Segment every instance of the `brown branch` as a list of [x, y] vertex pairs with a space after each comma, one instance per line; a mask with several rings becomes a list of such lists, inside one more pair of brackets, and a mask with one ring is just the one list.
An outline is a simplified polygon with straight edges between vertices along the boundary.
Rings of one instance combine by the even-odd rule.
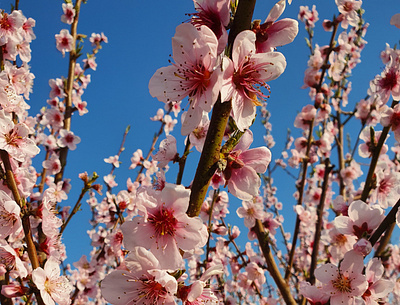
[[266, 260], [267, 266], [268, 266], [268, 270], [270, 274], [274, 280], [284, 300], [287, 305], [296, 305], [297, 303], [291, 294], [290, 289], [287, 283], [281, 275], [275, 261], [269, 246], [267, 234], [264, 229], [263, 223], [259, 220], [256, 220], [256, 224], [254, 228], [259, 242], [260, 247]]
[[[230, 101], [221, 101], [220, 95], [214, 106], [208, 132], [206, 137], [204, 147], [199, 162], [193, 182], [192, 187], [189, 206], [187, 213], [191, 217], [199, 215], [202, 204], [206, 195], [210, 180], [215, 172], [220, 157], [221, 145], [225, 130], [230, 114], [232, 106]], [[241, 0], [238, 5], [228, 39], [228, 50], [232, 50], [233, 43], [236, 37], [241, 31], [250, 29], [256, 0]]]
[[190, 140], [188, 136], [187, 139], [184, 152], [181, 158], [179, 158], [179, 170], [176, 181], [176, 184], [181, 184], [183, 176], [183, 173], [184, 171], [187, 158], [188, 155], [190, 151]]
[[[312, 136], [314, 124], [314, 120], [312, 120], [310, 124], [306, 152], [305, 157], [302, 164], [302, 177], [300, 182], [300, 186], [298, 188], [299, 196], [298, 200], [297, 205], [302, 205], [304, 193], [304, 189], [306, 180], [307, 171], [309, 160], [309, 155], [311, 147], [312, 141]], [[291, 274], [291, 270], [293, 265], [296, 246], [297, 241], [300, 228], [300, 218], [297, 214], [294, 232], [292, 240], [292, 244], [290, 252], [287, 266], [285, 274], [285, 280], [288, 281]]]
[[377, 241], [378, 241], [380, 237], [396, 220], [396, 214], [400, 205], [400, 199], [399, 199], [378, 227], [369, 239], [370, 242], [373, 247]]
[[215, 172], [220, 156], [221, 145], [227, 123], [230, 115], [231, 107], [231, 101], [227, 102], [221, 103], [220, 97], [214, 106], [214, 107], [208, 131], [206, 137], [203, 149], [192, 185], [189, 207], [187, 213], [191, 217], [198, 216], [200, 212], [202, 204], [207, 193], [210, 180]]
[[315, 284], [315, 279], [314, 272], [316, 268], [319, 250], [319, 247], [321, 235], [323, 219], [323, 214], [325, 205], [326, 195], [329, 184], [329, 175], [333, 168], [333, 167], [330, 163], [329, 157], [325, 161], [325, 167], [324, 178], [320, 200], [319, 204], [317, 208], [317, 217], [316, 228], [314, 237], [314, 241], [310, 267], [309, 276], [308, 280], [312, 285]]
[[[35, 244], [33, 240], [29, 216], [30, 218], [29, 212], [26, 207], [25, 200], [21, 198], [11, 165], [8, 153], [4, 150], [0, 150], [0, 157], [3, 163], [6, 176], [6, 182], [8, 187], [11, 191], [13, 195], [14, 199], [21, 209], [21, 216], [23, 229], [24, 233], [24, 237], [27, 247], [28, 256], [31, 262], [33, 270], [39, 268], [40, 266], [37, 253]], [[40, 305], [44, 305], [43, 301], [38, 290], [35, 290], [35, 295], [39, 304]]]
[[[362, 201], [366, 202], [366, 201], [373, 186], [373, 178], [375, 169], [383, 146], [391, 127], [391, 125], [388, 126], [383, 128], [381, 135], [377, 144], [374, 148], [370, 165], [361, 198]], [[391, 106], [392, 108], [400, 102], [397, 101], [393, 101]]]

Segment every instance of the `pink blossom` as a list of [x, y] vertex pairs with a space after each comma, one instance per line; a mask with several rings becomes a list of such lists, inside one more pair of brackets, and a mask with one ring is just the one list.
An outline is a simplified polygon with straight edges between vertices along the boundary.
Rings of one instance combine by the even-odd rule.
[[[378, 143], [382, 131], [374, 131], [372, 127], [365, 127], [361, 133], [359, 138], [365, 142], [365, 143], [360, 144], [358, 150], [360, 157], [366, 158], [370, 158], [372, 155], [372, 150]], [[384, 144], [381, 149], [380, 154], [385, 154], [388, 150], [388, 145]], [[374, 143], [371, 143], [371, 132], [374, 136]]]
[[94, 56], [88, 56], [86, 60], [85, 58], [83, 61], [85, 65], [85, 69], [87, 67], [92, 69], [92, 70], [96, 71], [97, 65], [96, 61], [96, 57]]
[[389, 107], [384, 107], [383, 112], [381, 118], [381, 124], [386, 127], [390, 126], [394, 133], [394, 136], [397, 142], [400, 142], [400, 104], [396, 104], [393, 108]]
[[115, 305], [137, 304], [150, 305], [171, 305], [175, 304], [174, 295], [177, 291], [178, 285], [176, 279], [168, 273], [166, 269], [162, 269], [161, 264], [151, 252], [141, 247], [134, 247], [126, 259], [126, 265], [129, 271], [123, 270], [115, 270], [108, 274], [101, 283], [101, 289], [103, 297], [109, 302]]
[[376, 187], [372, 191], [371, 198], [371, 202], [378, 202], [381, 207], [385, 209], [389, 206], [393, 206], [399, 198], [400, 194], [400, 173], [391, 171], [388, 167], [386, 163], [381, 161], [382, 162], [378, 162], [376, 173]]
[[63, 147], [68, 147], [68, 149], [73, 150], [77, 149], [76, 148], [76, 144], [79, 144], [81, 141], [80, 137], [74, 135], [74, 133], [65, 129], [61, 129], [60, 132], [60, 137], [57, 141], [58, 146]]
[[22, 96], [18, 95], [15, 86], [9, 82], [8, 77], [3, 71], [0, 75], [0, 105], [5, 111], [10, 113], [14, 112], [19, 115], [22, 115], [24, 111], [25, 111], [31, 107], [26, 104]]
[[11, 40], [17, 43], [21, 42], [23, 38], [21, 34], [22, 26], [24, 22], [25, 18], [22, 13], [18, 10], [14, 10], [11, 14], [8, 14], [3, 11], [0, 14], [0, 46], [5, 45], [10, 40]]
[[253, 133], [249, 130], [246, 131], [239, 142], [231, 152], [226, 156], [227, 164], [225, 170], [223, 171], [224, 177], [227, 182], [229, 192], [236, 197], [243, 200], [251, 200], [253, 197], [258, 195], [259, 189], [261, 181], [257, 173], [264, 173], [266, 170], [271, 159], [271, 153], [268, 148], [264, 147], [249, 149], [250, 146], [253, 141]]
[[71, 303], [70, 295], [73, 288], [66, 276], [60, 276], [60, 269], [58, 261], [51, 257], [45, 262], [44, 269], [40, 267], [32, 271], [32, 279], [36, 286], [39, 290], [43, 300], [46, 305], [55, 305], [55, 301], [60, 305], [67, 305]]
[[31, 158], [39, 153], [40, 149], [36, 145], [33, 140], [29, 138], [29, 128], [23, 123], [19, 123], [15, 125], [12, 120], [5, 116], [4, 117], [4, 111], [0, 116], [0, 148], [8, 152], [11, 157], [18, 161], [23, 162], [27, 158]]
[[330, 245], [330, 253], [332, 256], [332, 262], [339, 262], [343, 257], [345, 253], [353, 249], [353, 247], [357, 240], [355, 236], [353, 235], [343, 234], [338, 231], [334, 226], [329, 232], [329, 238], [328, 242]]
[[192, 24], [198, 27], [202, 25], [206, 26], [212, 30], [216, 36], [218, 40], [218, 54], [222, 53], [225, 48], [228, 41], [228, 36], [226, 28], [230, 21], [230, 0], [194, 0], [195, 8], [198, 13], [190, 14], [193, 16], [191, 20]]
[[338, 7], [339, 12], [341, 13], [344, 19], [342, 20], [341, 24], [344, 29], [347, 29], [348, 25], [350, 25], [354, 27], [358, 26], [359, 21], [360, 17], [358, 15], [357, 10], [361, 9], [362, 1], [360, 0], [335, 0], [335, 2]]
[[280, 76], [286, 68], [286, 62], [285, 58], [281, 53], [277, 52], [260, 53], [256, 54], [256, 34], [251, 31], [244, 31], [238, 34], [233, 44], [232, 55], [232, 61], [228, 58], [224, 57], [224, 66], [223, 85], [221, 91], [221, 97], [223, 102], [232, 99], [232, 115], [238, 128], [243, 131], [251, 125], [256, 113], [256, 106], [262, 105], [259, 99], [263, 100], [268, 96], [261, 92], [260, 87], [268, 87], [265, 82], [273, 80]]
[[138, 150], [134, 152], [132, 157], [131, 158], [131, 164], [129, 168], [129, 169], [133, 169], [137, 167], [136, 166], [140, 165], [141, 161], [143, 161], [143, 154], [141, 149], [138, 149]]
[[46, 109], [40, 122], [40, 124], [41, 124], [45, 126], [50, 125], [48, 126], [52, 129], [56, 131], [63, 127], [64, 116], [62, 112], [58, 109], [56, 108], [52, 108], [50, 109]]
[[344, 258], [339, 267], [332, 264], [328, 263], [319, 267], [315, 270], [315, 276], [322, 284], [322, 288], [324, 292], [330, 295], [330, 305], [352, 304], [354, 301], [354, 297], [359, 297], [366, 291], [368, 284], [365, 277], [362, 273], [364, 267], [363, 260], [363, 256], [359, 255], [352, 251], [350, 251], [345, 254]]
[[56, 78], [58, 79], [50, 79], [49, 81], [49, 85], [51, 88], [50, 94], [50, 98], [53, 99], [57, 97], [63, 98], [65, 96], [64, 89], [64, 84], [62, 79]]
[[172, 119], [172, 118], [169, 114], [165, 115], [163, 119], [164, 127], [164, 131], [167, 136], [169, 135], [169, 133], [173, 131], [173, 129], [178, 122], [176, 119]]
[[400, 101], [400, 72], [399, 68], [400, 64], [397, 56], [397, 60], [395, 59], [388, 63], [385, 69], [381, 74], [376, 76], [375, 79], [370, 82], [370, 89], [373, 93], [377, 93], [381, 99], [381, 104], [385, 104], [389, 99], [391, 94], [394, 101]]
[[203, 113], [202, 119], [201, 120], [198, 126], [191, 132], [189, 136], [190, 144], [194, 146], [198, 152], [202, 152], [203, 147], [207, 133], [209, 126], [210, 121], [207, 113]]
[[12, 273], [16, 273], [19, 277], [24, 278], [28, 275], [28, 272], [26, 268], [14, 249], [3, 239], [4, 240], [0, 240], [0, 261], [2, 266], [3, 264], [7, 271], [11, 271]]
[[[188, 251], [194, 250], [197, 247], [201, 247], [206, 243], [207, 237], [207, 233], [201, 219], [197, 217], [189, 218], [186, 213], [188, 207], [190, 191], [186, 189], [181, 185], [173, 185], [167, 183], [162, 191], [150, 192], [144, 197], [147, 205], [149, 200], [155, 207], [146, 206], [147, 218], [140, 217], [124, 223], [121, 227], [124, 237], [124, 242], [125, 246], [128, 250], [132, 249], [136, 246], [141, 246], [149, 249], [160, 261], [161, 266], [172, 269], [181, 268], [183, 264], [182, 257], [179, 250]], [[140, 240], [135, 236], [141, 236]]]
[[103, 177], [105, 183], [111, 188], [118, 186], [118, 185], [115, 181], [115, 176], [111, 175], [113, 174], [109, 174], [105, 176], [104, 175], [104, 179]]
[[22, 31], [21, 33], [23, 36], [25, 41], [29, 43], [33, 40], [37, 38], [36, 37], [33, 31], [33, 27], [35, 27], [36, 22], [33, 18], [30, 18], [26, 19], [22, 27]]
[[308, 300], [311, 305], [324, 305], [328, 303], [330, 296], [324, 292], [326, 291], [320, 287], [312, 286], [310, 283], [306, 282], [301, 282], [299, 292]]
[[102, 42], [107, 43], [108, 43], [108, 39], [104, 34], [104, 33], [99, 34], [93, 33], [92, 33], [90, 38], [89, 39], [89, 40], [94, 48], [95, 47], [101, 44]]
[[368, 289], [364, 293], [362, 297], [364, 300], [366, 305], [378, 305], [381, 299], [385, 298], [389, 293], [393, 291], [394, 287], [393, 281], [387, 280], [382, 278], [384, 273], [384, 268], [381, 262], [378, 258], [374, 257], [368, 263], [366, 267], [365, 272], [366, 278], [368, 282]]
[[167, 135], [166, 139], [162, 140], [160, 143], [159, 149], [157, 153], [153, 156], [153, 160], [155, 160], [159, 162], [157, 166], [160, 168], [164, 168], [171, 161], [176, 162], [179, 157], [178, 152], [177, 154], [176, 139], [171, 135]]
[[287, 18], [277, 21], [276, 21], [281, 15], [285, 9], [286, 5], [286, 0], [281, 0], [276, 3], [270, 12], [263, 24], [260, 24], [261, 21], [253, 22], [253, 26], [252, 31], [256, 32], [256, 47], [257, 53], [262, 53], [269, 52], [273, 51], [275, 47], [282, 46], [291, 43], [297, 35], [298, 31], [298, 22], [293, 19]]
[[242, 207], [237, 208], [237, 214], [240, 218], [244, 218], [244, 223], [246, 227], [250, 229], [254, 227], [255, 225], [256, 219], [263, 220], [263, 219], [266, 215], [263, 209], [264, 209], [262, 202], [254, 201], [255, 200], [251, 200], [249, 201], [242, 201]]
[[363, 238], [362, 238], [355, 243], [353, 247], [354, 251], [364, 256], [364, 257], [368, 255], [372, 250], [372, 246], [370, 242], [367, 239]]
[[182, 134], [187, 136], [199, 123], [202, 116], [202, 111], [209, 112], [219, 96], [220, 83], [219, 81], [220, 69], [214, 69], [217, 65], [217, 53], [218, 41], [213, 32], [207, 26], [200, 26], [199, 28], [187, 23], [177, 26], [175, 35], [172, 39], [173, 57], [175, 62], [170, 66], [158, 69], [150, 80], [149, 85], [150, 94], [155, 97], [164, 102], [179, 101], [187, 96], [189, 97], [190, 105], [186, 118], [182, 125]]
[[317, 112], [316, 108], [312, 105], [310, 104], [303, 107], [301, 112], [297, 115], [294, 122], [294, 126], [298, 128], [300, 128], [304, 130], [308, 130], [313, 120], [315, 119]]
[[113, 165], [114, 167], [119, 168], [120, 163], [119, 158], [119, 156], [117, 155], [113, 156], [108, 157], [110, 158], [105, 158], [104, 161], [105, 162]]
[[46, 168], [50, 175], [53, 175], [57, 173], [61, 170], [61, 164], [59, 158], [57, 154], [53, 153], [48, 160], [43, 161], [42, 164], [43, 168]]
[[376, 206], [371, 206], [360, 200], [358, 200], [351, 203], [348, 210], [348, 216], [337, 216], [334, 221], [334, 224], [340, 233], [345, 234], [353, 234], [359, 238], [366, 237], [370, 236], [375, 229], [379, 226], [384, 217], [382, 209]]
[[156, 115], [150, 118], [153, 121], [163, 121], [164, 114], [164, 110], [160, 108], [157, 111]]
[[84, 114], [88, 113], [88, 109], [86, 108], [87, 104], [87, 102], [83, 101], [80, 99], [73, 99], [73, 103], [76, 108], [77, 109], [80, 116], [84, 115]]
[[72, 3], [63, 3], [62, 6], [63, 12], [64, 12], [62, 16], [61, 17], [61, 21], [67, 24], [72, 24], [73, 21], [75, 16], [75, 10]]
[[318, 17], [319, 15], [315, 5], [314, 4], [311, 10], [310, 10], [308, 6], [300, 6], [299, 14], [298, 15], [298, 19], [305, 23], [307, 29], [309, 28], [313, 28], [315, 27], [315, 23], [320, 19]]
[[400, 29], [400, 14], [396, 14], [391, 17], [390, 24], [395, 26]]
[[72, 36], [67, 29], [62, 29], [59, 34], [57, 34], [55, 35], [56, 41], [56, 46], [59, 51], [62, 52], [63, 56], [65, 55], [65, 52], [69, 52], [72, 51], [73, 45], [73, 38]]

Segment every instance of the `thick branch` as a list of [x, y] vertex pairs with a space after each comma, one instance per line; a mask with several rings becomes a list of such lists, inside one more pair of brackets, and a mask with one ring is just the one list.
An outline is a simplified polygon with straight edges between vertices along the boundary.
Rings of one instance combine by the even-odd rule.
[[[204, 146], [193, 182], [192, 187], [189, 207], [187, 213], [190, 217], [197, 216], [200, 212], [201, 206], [206, 195], [210, 180], [215, 172], [220, 156], [221, 145], [225, 130], [231, 111], [231, 102], [221, 101], [220, 96], [214, 106], [209, 129], [206, 138]], [[228, 50], [231, 50], [234, 41], [236, 37], [241, 31], [251, 29], [251, 22], [256, 0], [241, 0], [238, 5], [233, 23], [228, 38]]]

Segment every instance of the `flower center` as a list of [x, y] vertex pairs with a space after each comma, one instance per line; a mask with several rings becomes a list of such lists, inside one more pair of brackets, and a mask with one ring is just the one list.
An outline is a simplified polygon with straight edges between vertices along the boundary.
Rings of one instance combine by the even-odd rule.
[[[151, 280], [145, 280], [147, 281], [142, 281], [142, 286], [140, 291], [139, 292], [139, 298], [142, 299], [146, 299], [149, 305], [150, 304], [158, 304], [158, 302], [157, 302], [160, 297], [164, 298], [167, 293], [164, 288], [161, 284], [155, 281]], [[145, 301], [144, 304], [147, 304]]]
[[198, 95], [202, 95], [207, 89], [210, 83], [210, 79], [212, 74], [201, 62], [196, 65], [190, 65], [187, 64], [182, 66], [174, 65], [178, 68], [175, 76], [180, 78], [184, 80], [186, 84], [181, 84], [182, 89], [189, 92], [190, 97]]
[[223, 32], [222, 28], [221, 19], [219, 13], [207, 7], [203, 7], [196, 1], [195, 0], [195, 4], [199, 7], [197, 8], [198, 12], [193, 14], [188, 14], [189, 16], [193, 16], [191, 23], [196, 26], [206, 25], [209, 28], [213, 31], [217, 38], [218, 39], [222, 36]]
[[174, 216], [172, 211], [163, 207], [153, 215], [150, 214], [148, 218], [148, 222], [152, 224], [154, 227], [157, 236], [161, 236], [168, 235], [173, 236], [175, 235], [176, 227], [178, 222], [176, 218]]
[[388, 71], [388, 73], [383, 78], [379, 80], [379, 84], [382, 88], [387, 90], [391, 90], [397, 85], [398, 81], [398, 75], [396, 71], [393, 68]]
[[0, 27], [5, 30], [9, 30], [12, 26], [9, 20], [8, 21], [8, 16], [5, 12], [3, 16], [3, 17], [0, 21]]
[[262, 104], [259, 100], [264, 100], [269, 97], [262, 93], [259, 87], [263, 87], [269, 90], [269, 86], [261, 79], [261, 75], [258, 71], [261, 69], [266, 69], [267, 63], [256, 64], [248, 58], [246, 59], [248, 60], [241, 64], [238, 68], [234, 73], [233, 78], [233, 82], [238, 90], [247, 98], [253, 102], [257, 106], [261, 106]]
[[335, 289], [342, 293], [349, 293], [352, 291], [351, 284], [351, 280], [348, 278], [339, 273], [337, 278], [334, 280], [332, 280], [332, 284]]

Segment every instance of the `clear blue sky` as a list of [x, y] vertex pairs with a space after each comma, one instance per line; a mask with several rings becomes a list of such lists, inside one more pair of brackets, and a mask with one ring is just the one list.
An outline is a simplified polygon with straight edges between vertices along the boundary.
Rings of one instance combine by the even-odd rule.
[[[152, 98], [148, 92], [148, 81], [158, 67], [167, 66], [171, 47], [171, 38], [174, 34], [176, 26], [189, 18], [184, 14], [194, 12], [192, 0], [168, 1], [144, 1], [122, 0], [117, 1], [89, 0], [82, 8], [77, 32], [90, 36], [92, 32], [104, 32], [110, 42], [97, 54], [98, 71], [91, 71], [92, 81], [82, 98], [88, 103], [89, 113], [82, 117], [75, 114], [72, 121], [72, 131], [83, 139], [76, 151], [68, 152], [68, 167], [64, 177], [73, 178], [73, 191], [66, 205], [74, 205], [82, 184], [77, 179], [77, 173], [97, 171], [101, 177], [109, 172], [111, 165], [105, 164], [102, 159], [117, 153], [123, 133], [127, 125], [131, 125], [131, 130], [125, 145], [126, 149], [121, 158], [122, 164], [120, 169], [116, 171], [118, 182], [123, 189], [127, 177], [136, 177], [135, 171], [128, 171], [132, 154], [138, 147], [147, 152], [154, 133], [160, 125], [149, 120], [164, 104]], [[49, 92], [48, 79], [67, 75], [67, 60], [56, 50], [54, 35], [59, 33], [60, 29], [70, 27], [60, 21], [62, 1], [50, 0], [21, 0], [19, 5], [25, 16], [34, 18], [37, 22], [34, 30], [37, 38], [31, 45], [33, 54], [31, 66], [36, 78], [30, 101], [31, 109], [30, 114], [35, 115], [46, 103]], [[309, 53], [304, 41], [306, 34], [301, 23], [299, 34], [293, 43], [279, 49], [285, 56], [288, 64], [286, 71], [278, 80], [271, 82], [271, 97], [268, 102], [276, 145], [272, 158], [277, 158], [285, 140], [287, 128], [291, 128], [296, 136], [300, 132], [294, 129], [293, 122], [297, 112], [309, 102], [308, 90], [300, 89]], [[350, 100], [353, 105], [366, 95], [369, 80], [381, 72], [383, 66], [378, 55], [385, 47], [385, 41], [392, 45], [400, 40], [400, 30], [389, 24], [390, 16], [400, 12], [399, 0], [365, 1], [364, 8], [366, 12], [364, 17], [370, 24], [366, 38], [368, 44], [362, 54], [362, 63], [354, 70], [353, 89]], [[83, 211], [75, 217], [65, 232], [64, 241], [67, 247], [68, 262], [77, 261], [82, 254], [88, 254], [90, 247], [86, 232], [89, 227], [89, 208], [84, 204]], [[281, 17], [297, 18], [299, 6], [316, 4], [320, 15], [320, 21], [338, 14], [334, 7], [334, 1], [316, 1], [294, 0]], [[287, 211], [292, 211], [294, 188], [287, 189], [287, 175], [277, 175], [275, 181]], [[254, 18], [264, 20], [275, 2], [262, 0], [257, 3]], [[252, 129], [256, 139], [253, 147], [263, 145], [261, 124], [256, 122]], [[323, 45], [328, 43], [330, 34], [316, 29], [316, 42]], [[185, 174], [185, 184], [189, 183], [194, 174], [193, 170]], [[178, 136], [178, 151], [183, 152], [183, 139]], [[9, 1], [0, 0], [1, 7], [8, 11]], [[189, 158], [189, 163], [195, 163], [198, 157], [197, 151]], [[178, 127], [173, 136], [181, 135]], [[169, 176], [171, 182], [175, 181], [175, 176]], [[236, 207], [232, 207], [231, 214], [235, 214]], [[44, 156], [38, 156], [40, 162]]]

